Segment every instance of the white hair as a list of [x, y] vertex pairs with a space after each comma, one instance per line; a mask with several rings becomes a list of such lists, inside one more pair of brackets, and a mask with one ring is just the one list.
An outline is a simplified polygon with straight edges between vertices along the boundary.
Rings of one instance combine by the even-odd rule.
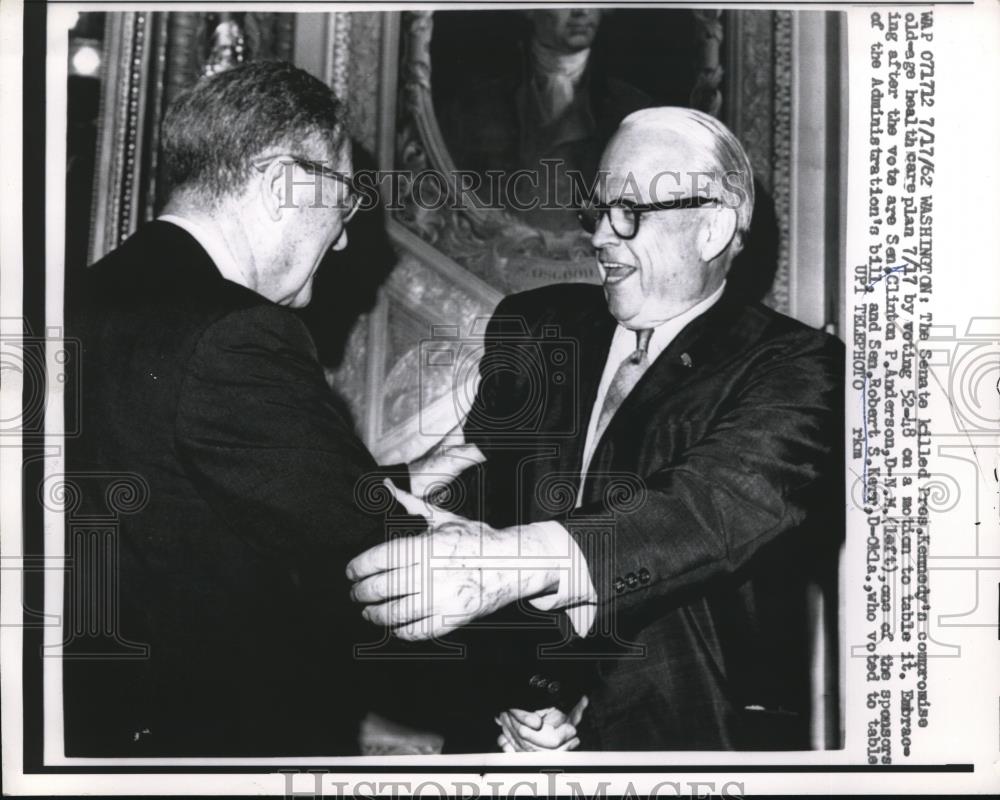
[[691, 145], [703, 157], [705, 165], [717, 176], [712, 182], [717, 192], [725, 192], [727, 204], [735, 194], [737, 202], [732, 203], [737, 216], [737, 246], [741, 246], [749, 229], [754, 203], [753, 173], [747, 154], [733, 133], [715, 117], [695, 109], [669, 106], [642, 109], [627, 116], [621, 123], [621, 129], [645, 129], [658, 135], [669, 132], [675, 134]]

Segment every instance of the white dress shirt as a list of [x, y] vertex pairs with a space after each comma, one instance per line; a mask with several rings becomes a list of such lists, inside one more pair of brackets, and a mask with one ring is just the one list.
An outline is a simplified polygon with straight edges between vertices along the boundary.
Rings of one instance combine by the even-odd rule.
[[[561, 575], [558, 591], [533, 599], [531, 604], [540, 610], [565, 609], [578, 635], [584, 636], [591, 629], [596, 613], [597, 597], [586, 560], [575, 541], [561, 524], [554, 522], [541, 523], [547, 526], [546, 536], [551, 537], [553, 545], [552, 555], [564, 556], [567, 568]], [[576, 507], [582, 506], [584, 484], [596, 446], [596, 429], [606, 395], [619, 366], [636, 348], [636, 332], [619, 324], [615, 329], [587, 427]], [[710, 309], [721, 297], [726, 286], [725, 281], [714, 293], [686, 311], [655, 328], [649, 342], [647, 355], [650, 366], [690, 322]]]

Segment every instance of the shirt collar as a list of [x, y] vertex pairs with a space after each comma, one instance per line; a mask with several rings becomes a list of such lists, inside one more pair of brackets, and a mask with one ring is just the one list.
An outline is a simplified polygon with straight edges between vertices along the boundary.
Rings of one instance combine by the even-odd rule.
[[[724, 280], [719, 288], [712, 294], [682, 313], [662, 323], [653, 330], [647, 351], [648, 362], [652, 363], [670, 344], [683, 329], [692, 321], [703, 314], [716, 304], [724, 293], [726, 284]], [[620, 324], [616, 328], [612, 347], [616, 349], [620, 348], [624, 351], [631, 352], [635, 349], [636, 343], [635, 332]]]

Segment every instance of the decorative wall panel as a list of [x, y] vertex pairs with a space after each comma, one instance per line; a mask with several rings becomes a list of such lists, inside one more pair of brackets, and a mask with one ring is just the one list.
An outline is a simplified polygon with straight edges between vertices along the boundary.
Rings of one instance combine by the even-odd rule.
[[[756, 177], [757, 201], [761, 213], [755, 214], [754, 226], [761, 229], [750, 234], [761, 244], [759, 248], [749, 248], [745, 260], [772, 262], [752, 265], [766, 274], [764, 301], [782, 312], [789, 311], [789, 270], [788, 249], [791, 188], [789, 180], [792, 113], [790, 94], [791, 80], [791, 12], [726, 11], [723, 17], [726, 30], [727, 74], [723, 81], [724, 100], [721, 117], [734, 132], [747, 150]], [[752, 278], [753, 291], [757, 290], [760, 280]]]

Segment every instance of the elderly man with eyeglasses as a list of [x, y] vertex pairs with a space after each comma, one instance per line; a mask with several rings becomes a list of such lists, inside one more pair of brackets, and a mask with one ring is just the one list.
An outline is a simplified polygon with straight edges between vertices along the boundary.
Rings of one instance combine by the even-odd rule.
[[[624, 120], [603, 154], [595, 197], [580, 210], [580, 221], [591, 235], [602, 286], [561, 284], [509, 297], [499, 304], [487, 329], [478, 393], [465, 424], [465, 435], [487, 458], [472, 486], [486, 487], [481, 507], [487, 523], [478, 533], [446, 514], [407, 548], [396, 542], [363, 553], [347, 567], [366, 617], [406, 638], [434, 637], [460, 621], [479, 620], [520, 599], [555, 614], [548, 642], [530, 637], [537, 661], [523, 665], [510, 655], [530, 634], [509, 615], [479, 637], [498, 641], [495, 676], [479, 678], [487, 687], [518, 672], [523, 691], [497, 716], [499, 745], [505, 750], [555, 749], [648, 750], [797, 749], [809, 747], [810, 669], [805, 595], [808, 580], [834, 562], [843, 505], [839, 465], [842, 434], [843, 346], [836, 338], [726, 291], [728, 271], [747, 234], [754, 200], [750, 163], [740, 143], [720, 121], [690, 108], [655, 108], [636, 112]], [[436, 602], [452, 568], [486, 589], [448, 617]], [[517, 525], [533, 534], [516, 541]]]
[[320, 261], [347, 245], [346, 224], [358, 208], [344, 108], [324, 83], [287, 63], [257, 61], [204, 79], [178, 96], [165, 117], [161, 151], [172, 190], [162, 214], [72, 282], [67, 299], [68, 334], [83, 343], [78, 373], [81, 436], [68, 442], [69, 481], [77, 484], [78, 514], [101, 522], [109, 538], [96, 550], [69, 530], [63, 675], [66, 751], [69, 756], [325, 756], [358, 753], [359, 722], [378, 691], [371, 686], [372, 664], [355, 661], [354, 647], [368, 638], [350, 601], [344, 567], [354, 554], [385, 538], [385, 515], [367, 511], [357, 493], [358, 481], [378, 469], [325, 380], [312, 338], [293, 310], [308, 304]]

